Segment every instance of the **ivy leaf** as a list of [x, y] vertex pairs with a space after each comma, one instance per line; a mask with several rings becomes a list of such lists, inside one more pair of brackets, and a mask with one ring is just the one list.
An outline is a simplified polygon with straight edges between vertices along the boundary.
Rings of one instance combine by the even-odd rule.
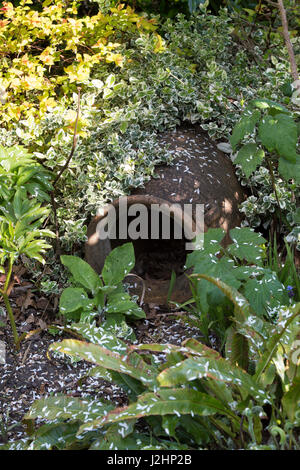
[[243, 146], [238, 153], [237, 157], [234, 161], [235, 164], [241, 165], [244, 173], [247, 178], [254, 172], [257, 167], [262, 161], [264, 157], [265, 153], [262, 149], [257, 148], [256, 144], [250, 143]]
[[261, 254], [262, 256], [263, 250], [259, 245], [266, 243], [266, 241], [261, 235], [257, 233], [253, 230], [249, 228], [241, 228], [237, 227], [230, 231], [230, 236], [233, 242], [234, 243], [227, 247], [227, 251], [233, 256], [238, 258], [242, 261], [245, 260], [254, 263], [258, 265], [262, 263]]
[[297, 125], [291, 116], [280, 113], [273, 116], [265, 116], [259, 124], [258, 132], [261, 139], [262, 143], [270, 152], [275, 151], [285, 159], [292, 163], [296, 163], [296, 147], [298, 135], [297, 134]]
[[258, 110], [253, 110], [248, 108], [243, 114], [239, 122], [235, 125], [230, 141], [233, 150], [241, 140], [247, 135], [253, 133], [255, 126], [259, 120], [261, 115]]

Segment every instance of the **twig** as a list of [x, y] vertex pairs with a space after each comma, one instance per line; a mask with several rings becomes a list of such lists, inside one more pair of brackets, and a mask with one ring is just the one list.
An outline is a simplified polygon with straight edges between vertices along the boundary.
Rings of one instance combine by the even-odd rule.
[[[286, 13], [282, 0], [278, 0], [278, 6], [280, 13], [282, 23], [283, 31], [283, 36], [285, 41], [289, 56], [291, 68], [291, 72], [292, 76], [295, 81], [299, 80], [299, 77], [297, 69], [293, 47], [290, 38], [288, 28], [288, 24], [287, 20]], [[300, 86], [300, 84], [298, 84], [298, 89]]]
[[130, 277], [129, 276], [138, 278], [142, 283], [143, 288], [142, 293], [140, 300], [140, 307], [143, 304], [144, 300], [145, 292], [146, 288], [144, 280], [139, 276], [135, 274], [131, 273], [130, 273], [126, 275], [126, 277]]

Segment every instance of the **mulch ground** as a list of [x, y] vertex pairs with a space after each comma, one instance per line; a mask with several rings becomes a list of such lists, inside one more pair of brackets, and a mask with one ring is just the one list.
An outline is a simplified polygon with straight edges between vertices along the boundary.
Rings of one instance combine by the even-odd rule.
[[[108, 400], [119, 406], [127, 404], [127, 397], [119, 387], [103, 380], [90, 377], [78, 383], [79, 379], [85, 376], [88, 371], [93, 365], [83, 361], [72, 363], [67, 360], [50, 357], [47, 353], [50, 344], [63, 338], [51, 336], [46, 327], [58, 321], [55, 312], [57, 304], [57, 298], [48, 299], [39, 297], [32, 292], [32, 284], [26, 281], [15, 287], [11, 294], [13, 308], [16, 315], [19, 333], [38, 331], [23, 342], [19, 353], [15, 351], [9, 326], [0, 328], [0, 340], [5, 346], [5, 363], [0, 365], [0, 443], [19, 439], [25, 437], [25, 429], [22, 423], [22, 419], [34, 401], [40, 398], [61, 393], [76, 397], [90, 397]], [[149, 304], [144, 307], [148, 318], [135, 324], [134, 329], [137, 339], [137, 343], [150, 343], [154, 342], [180, 344], [184, 339], [192, 337], [199, 338], [200, 334], [199, 329], [191, 327], [184, 323], [181, 312], [163, 312], [159, 306]], [[43, 310], [37, 307], [43, 305]]]

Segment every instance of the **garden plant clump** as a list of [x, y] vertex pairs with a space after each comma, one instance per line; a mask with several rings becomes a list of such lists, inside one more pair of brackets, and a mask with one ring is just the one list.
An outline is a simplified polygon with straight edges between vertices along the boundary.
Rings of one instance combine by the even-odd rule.
[[[299, 191], [300, 173], [300, 117], [299, 86], [294, 72], [300, 69], [299, 8], [294, 0], [284, 0], [293, 55], [282, 37], [283, 24], [275, 3], [240, 1], [229, 2], [173, 0], [169, 2], [123, 1], [22, 0], [2, 3], [0, 15], [0, 352], [0, 449], [188, 450], [193, 449], [300, 449], [300, 376], [299, 372], [300, 296], [299, 263], [300, 237]], [[100, 276], [82, 259], [87, 226], [98, 207], [143, 186], [154, 174], [158, 163], [172, 164], [174, 153], [160, 143], [161, 132], [169, 132], [183, 124], [200, 125], [232, 161], [247, 197], [239, 209], [245, 217], [241, 226], [230, 230], [231, 244], [224, 248], [222, 228], [209, 229], [204, 236], [204, 249], [187, 254], [186, 266], [192, 297], [183, 304], [153, 305], [131, 295], [127, 280], [136, 262], [132, 243], [125, 243], [109, 253]], [[12, 373], [17, 374], [15, 387], [10, 380]]]

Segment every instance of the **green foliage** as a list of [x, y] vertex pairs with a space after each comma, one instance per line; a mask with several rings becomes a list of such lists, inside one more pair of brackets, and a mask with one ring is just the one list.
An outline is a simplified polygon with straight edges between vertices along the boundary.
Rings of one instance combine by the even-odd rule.
[[300, 156], [297, 152], [298, 130], [297, 125], [292, 114], [284, 107], [279, 104], [267, 99], [257, 99], [250, 102], [241, 119], [234, 129], [230, 140], [233, 150], [236, 151], [238, 144], [244, 141], [245, 137], [250, 135], [257, 142], [244, 145], [239, 151], [235, 159], [235, 163], [240, 165], [246, 176], [249, 177], [261, 163], [264, 157], [264, 148], [272, 155], [279, 157], [278, 170], [282, 177], [287, 180], [294, 179], [296, 184], [300, 182]]
[[230, 231], [230, 236], [233, 242], [225, 249], [220, 243], [224, 235], [223, 229], [209, 229], [204, 235], [204, 250], [197, 250], [187, 256], [186, 268], [193, 268], [194, 275], [190, 276], [193, 296], [189, 304], [185, 304], [184, 308], [192, 312], [197, 319], [200, 329], [204, 334], [207, 342], [209, 339], [209, 330], [214, 331], [219, 337], [222, 344], [227, 329], [230, 325], [230, 318], [232, 314], [232, 304], [228, 303], [228, 296], [226, 292], [222, 294], [217, 286], [205, 280], [205, 275], [220, 279], [237, 292], [237, 299], [241, 293], [240, 300], [234, 301], [237, 309], [240, 301], [243, 305], [243, 296], [250, 309], [260, 318], [267, 318], [271, 320], [276, 318], [276, 312], [280, 305], [289, 305], [289, 300], [286, 289], [288, 282], [287, 278], [281, 280], [286, 282], [285, 287], [280, 281], [276, 273], [266, 266], [263, 246], [266, 241], [261, 235], [248, 228], [235, 228]]
[[116, 6], [105, 15], [100, 11], [95, 16], [78, 18], [78, 8], [80, 1], [66, 1], [52, 0], [44, 2], [41, 9], [31, 8], [32, 0], [21, 0], [16, 8], [11, 2], [3, 2], [1, 10], [1, 50], [0, 73], [1, 105], [2, 109], [1, 122], [11, 126], [13, 121], [28, 119], [31, 123], [42, 117], [47, 110], [56, 107], [58, 99], [63, 99], [68, 104], [77, 85], [87, 82], [93, 67], [102, 61], [122, 68], [124, 57], [119, 53], [120, 37], [123, 33], [138, 33], [138, 31], [153, 31], [155, 22], [137, 14], [129, 7]]
[[[100, 449], [144, 449], [152, 443], [156, 449], [168, 449], [175, 445], [177, 449], [191, 449], [215, 447], [236, 449], [283, 448], [299, 448], [299, 438], [296, 431], [300, 424], [297, 409], [299, 398], [299, 372], [292, 355], [294, 342], [299, 330], [300, 304], [281, 309], [280, 321], [270, 329], [267, 336], [261, 338], [259, 347], [249, 353], [254, 369], [251, 373], [237, 365], [232, 352], [228, 359], [221, 357], [219, 353], [194, 340], [186, 340], [181, 346], [150, 344], [129, 347], [122, 355], [98, 345], [72, 340], [66, 340], [51, 345], [51, 351], [62, 351], [71, 357], [84, 358], [96, 365], [100, 375], [121, 385], [125, 383], [122, 378], [126, 377], [134, 381], [126, 381], [125, 390], [132, 387], [134, 391], [127, 406], [114, 409], [102, 402], [82, 401], [69, 397], [51, 397], [35, 402], [24, 419], [28, 422], [37, 418], [51, 422], [42, 426], [43, 448], [71, 448], [81, 442], [81, 448]], [[257, 327], [245, 305], [239, 305], [241, 314], [235, 318], [239, 333], [247, 342], [258, 335]], [[6, 446], [6, 448], [30, 448], [41, 444], [39, 429], [25, 441]], [[232, 299], [236, 297], [234, 290], [219, 280], [210, 278]], [[147, 362], [153, 363], [153, 354], [166, 354], [166, 361], [150, 367]], [[151, 436], [137, 425], [142, 418], [151, 429]], [[61, 438], [61, 423], [69, 427], [69, 439]], [[58, 432], [53, 434], [53, 419]], [[266, 404], [272, 410], [266, 415]], [[279, 443], [276, 438], [279, 433], [281, 438]], [[122, 436], [124, 441], [119, 440], [118, 433]], [[137, 393], [137, 382], [141, 387]]]
[[127, 274], [131, 271], [134, 266], [135, 262], [134, 252], [132, 243], [128, 243], [114, 249], [106, 258], [101, 277], [92, 269], [90, 265], [78, 257], [66, 255], [61, 256], [61, 261], [70, 271], [72, 275], [71, 281], [75, 287], [68, 287], [62, 293], [59, 305], [60, 313], [64, 315], [67, 319], [90, 323], [94, 321], [95, 317], [99, 317], [104, 321], [103, 325], [110, 329], [115, 327], [124, 328], [125, 318], [134, 319], [140, 319], [145, 317], [145, 313], [136, 303], [125, 290], [122, 283]]
[[4, 267], [7, 262], [7, 272], [4, 287], [0, 289], [0, 293], [3, 298], [13, 331], [14, 339], [17, 349], [20, 341], [17, 332], [13, 314], [9, 301], [9, 294], [13, 263], [23, 254], [29, 258], [44, 263], [43, 255], [51, 246], [46, 242], [45, 237], [55, 237], [52, 232], [41, 227], [49, 212], [49, 208], [41, 206], [41, 201], [49, 200], [47, 192], [52, 188], [50, 180], [50, 174], [42, 169], [34, 160], [32, 156], [22, 147], [1, 148], [0, 147], [0, 178], [1, 182], [0, 191], [0, 272], [5, 273]]

